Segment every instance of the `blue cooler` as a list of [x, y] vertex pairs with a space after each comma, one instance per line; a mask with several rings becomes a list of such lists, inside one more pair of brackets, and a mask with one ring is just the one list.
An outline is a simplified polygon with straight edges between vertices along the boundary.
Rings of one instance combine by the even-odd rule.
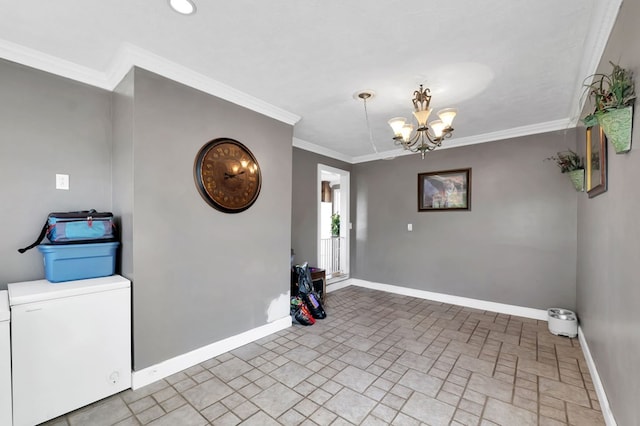
[[65, 245], [61, 244], [51, 245], [44, 244], [38, 246], [39, 251], [43, 253], [44, 259], [45, 275], [46, 279], [52, 283], [93, 278], [113, 275], [115, 272], [115, 264], [116, 252], [119, 242], [109, 242], [107, 243], [71, 244]]

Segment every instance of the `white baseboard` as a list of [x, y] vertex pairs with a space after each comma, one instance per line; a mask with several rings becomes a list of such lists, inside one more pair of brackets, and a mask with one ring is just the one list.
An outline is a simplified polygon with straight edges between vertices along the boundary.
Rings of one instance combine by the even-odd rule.
[[349, 278], [344, 280], [343, 280], [330, 284], [327, 285], [326, 289], [327, 293], [329, 293], [349, 286], [352, 285], [351, 280], [353, 279]]
[[134, 390], [193, 366], [224, 353], [292, 326], [291, 316], [287, 316], [267, 324], [230, 337], [184, 354], [180, 355], [157, 364], [132, 373], [132, 388]]
[[545, 310], [493, 302], [482, 300], [427, 291], [373, 282], [352, 278], [347, 285], [353, 285], [408, 296], [435, 301], [468, 307], [476, 309], [483, 310], [528, 318], [547, 321], [547, 311]]
[[578, 337], [591, 377], [599, 402], [604, 419], [607, 426], [618, 426], [612, 412], [602, 383], [597, 370], [584, 335], [582, 328], [579, 325], [578, 330]]

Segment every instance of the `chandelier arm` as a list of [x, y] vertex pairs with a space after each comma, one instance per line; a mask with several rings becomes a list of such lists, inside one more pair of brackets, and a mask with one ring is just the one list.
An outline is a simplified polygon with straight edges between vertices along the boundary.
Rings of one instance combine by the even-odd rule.
[[400, 137], [396, 138], [394, 138], [394, 144], [403, 146], [406, 150], [413, 146], [418, 142], [420, 138], [420, 134], [417, 132], [407, 140], [406, 141]]
[[449, 127], [449, 128], [444, 129], [442, 135], [439, 137], [435, 137], [435, 135], [431, 135], [428, 131], [425, 131], [425, 133], [430, 142], [434, 144], [437, 144], [437, 146], [441, 146], [443, 140], [452, 137], [452, 134], [454, 129]]
[[437, 137], [431, 133], [429, 127], [425, 127], [424, 130], [418, 129], [416, 131], [410, 138], [409, 140], [405, 141], [402, 139], [394, 139], [396, 145], [413, 146], [426, 136], [430, 143], [440, 146], [442, 141], [446, 138], [451, 138], [454, 128], [448, 128], [444, 129], [443, 134], [439, 137]]
[[442, 139], [440, 138], [434, 138], [432, 139], [431, 135], [429, 135], [428, 131], [425, 131], [424, 134], [430, 143], [426, 144], [427, 143], [422, 144], [426, 147], [426, 149], [430, 151], [435, 149], [441, 146]]
[[420, 132], [415, 134], [409, 141], [405, 141], [401, 139], [395, 141], [395, 145], [400, 145], [406, 150], [413, 152], [419, 152], [423, 153], [426, 152], [431, 151], [441, 146], [441, 139], [432, 139], [428, 134], [424, 132]]

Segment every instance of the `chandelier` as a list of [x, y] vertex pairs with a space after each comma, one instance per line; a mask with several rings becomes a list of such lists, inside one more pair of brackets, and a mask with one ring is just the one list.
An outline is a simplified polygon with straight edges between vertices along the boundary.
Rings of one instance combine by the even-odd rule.
[[395, 117], [388, 121], [394, 133], [394, 141], [395, 145], [400, 145], [406, 150], [413, 152], [420, 152], [423, 160], [426, 153], [440, 147], [445, 138], [451, 137], [453, 130], [451, 124], [457, 113], [457, 109], [452, 108], [448, 108], [438, 111], [439, 120], [431, 121], [427, 126], [427, 121], [432, 111], [430, 107], [431, 97], [429, 88], [424, 89], [422, 84], [418, 90], [414, 91], [414, 96], [412, 100], [414, 107], [413, 114], [418, 122], [418, 126], [414, 134], [414, 124], [408, 123], [404, 117]]

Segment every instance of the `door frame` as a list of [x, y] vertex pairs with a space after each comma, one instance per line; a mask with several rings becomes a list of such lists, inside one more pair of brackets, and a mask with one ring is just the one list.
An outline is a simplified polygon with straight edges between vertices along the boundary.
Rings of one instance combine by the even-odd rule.
[[343, 269], [344, 273], [341, 278], [348, 278], [350, 273], [350, 231], [351, 227], [350, 212], [350, 172], [323, 164], [318, 163], [317, 172], [317, 194], [316, 198], [317, 202], [317, 232], [316, 236], [317, 244], [317, 253], [316, 264], [320, 264], [321, 250], [321, 209], [322, 175], [323, 171], [330, 173], [340, 175], [340, 235], [345, 237], [345, 245], [344, 250], [340, 250], [341, 262], [344, 262]]

